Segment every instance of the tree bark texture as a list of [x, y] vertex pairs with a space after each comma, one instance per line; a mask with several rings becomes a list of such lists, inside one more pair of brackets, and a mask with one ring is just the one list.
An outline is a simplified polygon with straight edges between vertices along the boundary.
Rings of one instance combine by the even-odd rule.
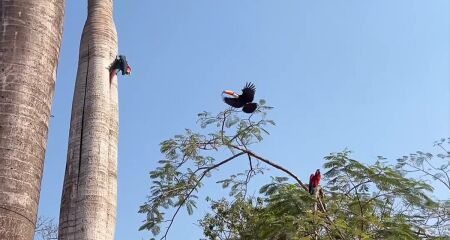
[[62, 37], [64, 10], [64, 0], [0, 0], [0, 239], [17, 240], [32, 240], [34, 235], [46, 146], [47, 142], [49, 120], [54, 92], [56, 73]]
[[80, 47], [78, 68], [72, 108], [66, 169], [61, 203], [59, 227], [59, 240], [107, 240], [114, 239], [115, 230], [117, 195], [117, 156], [118, 134], [118, 95], [117, 76], [110, 80], [108, 67], [114, 60], [117, 54], [117, 35], [113, 19], [113, 7], [112, 0], [88, 0], [88, 17], [83, 30]]

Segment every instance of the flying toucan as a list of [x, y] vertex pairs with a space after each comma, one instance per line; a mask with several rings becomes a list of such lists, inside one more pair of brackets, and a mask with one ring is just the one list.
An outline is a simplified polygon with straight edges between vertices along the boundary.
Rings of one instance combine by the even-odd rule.
[[226, 90], [222, 92], [233, 97], [224, 97], [224, 102], [231, 106], [235, 108], [242, 108], [242, 111], [246, 113], [253, 113], [256, 109], [258, 105], [256, 104], [258, 103], [253, 103], [255, 93], [256, 89], [254, 84], [252, 83], [247, 83], [243, 89], [242, 88], [242, 93], [243, 94], [239, 95], [234, 92], [230, 90]]

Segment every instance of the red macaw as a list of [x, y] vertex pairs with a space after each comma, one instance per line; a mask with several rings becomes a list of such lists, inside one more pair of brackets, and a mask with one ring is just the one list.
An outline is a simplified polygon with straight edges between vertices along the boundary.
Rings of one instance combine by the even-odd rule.
[[321, 176], [320, 169], [317, 169], [314, 175], [313, 186], [313, 188], [315, 188], [320, 184]]

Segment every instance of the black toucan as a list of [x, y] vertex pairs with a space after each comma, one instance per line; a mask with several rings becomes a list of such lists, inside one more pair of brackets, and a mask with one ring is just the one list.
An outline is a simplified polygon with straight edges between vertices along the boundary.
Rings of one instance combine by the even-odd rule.
[[242, 93], [243, 94], [239, 95], [230, 90], [226, 90], [222, 92], [233, 97], [224, 97], [224, 101], [229, 105], [236, 108], [242, 108], [243, 112], [248, 113], [253, 113], [256, 109], [258, 105], [256, 104], [258, 103], [253, 103], [255, 93], [256, 89], [254, 84], [252, 83], [247, 83], [243, 89], [242, 88]]

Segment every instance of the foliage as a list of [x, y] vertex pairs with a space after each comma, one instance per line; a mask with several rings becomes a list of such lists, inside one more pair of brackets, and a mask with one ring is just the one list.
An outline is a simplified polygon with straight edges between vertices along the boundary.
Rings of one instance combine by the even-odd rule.
[[313, 224], [305, 224], [302, 219], [294, 216], [307, 216], [314, 222], [317, 218], [312, 211], [315, 201], [308, 192], [298, 187], [298, 185], [286, 183], [284, 178], [274, 178], [272, 183], [261, 187], [260, 193], [264, 195], [257, 197], [250, 197], [246, 199], [239, 197], [230, 202], [224, 199], [217, 201], [212, 201], [211, 208], [213, 213], [209, 213], [199, 222], [203, 229], [206, 239], [228, 239], [232, 240], [243, 239], [299, 239], [300, 235], [308, 236], [314, 233], [315, 229]]
[[[262, 100], [257, 111], [246, 118], [241, 118], [242, 114], [231, 108], [216, 115], [205, 112], [198, 114], [200, 131], [186, 129], [184, 133], [162, 142], [161, 151], [166, 158], [159, 161], [159, 166], [149, 174], [152, 180], [151, 191], [146, 202], [141, 206], [139, 212], [147, 215], [141, 230], [150, 230], [155, 236], [161, 234], [161, 228], [165, 227], [161, 239], [165, 239], [180, 209], [185, 208], [191, 215], [198, 204], [198, 193], [205, 179], [211, 177], [215, 170], [242, 156], [248, 158], [248, 168], [219, 181], [222, 187], [229, 189], [230, 197], [217, 200], [207, 197], [212, 210], [198, 222], [203, 229], [205, 239], [271, 239], [275, 240], [294, 239], [434, 239], [448, 237], [448, 201], [437, 200], [430, 197], [434, 190], [427, 180], [433, 181], [439, 179], [449, 184], [448, 177], [449, 164], [444, 165], [428, 175], [430, 179], [418, 178], [408, 178], [407, 174], [410, 170], [405, 166], [415, 166], [414, 171], [421, 168], [419, 163], [427, 161], [411, 157], [404, 157], [395, 168], [386, 164], [381, 156], [373, 165], [366, 165], [350, 157], [351, 153], [347, 150], [326, 156], [324, 180], [322, 195], [310, 195], [305, 184], [294, 174], [287, 169], [257, 154], [249, 148], [262, 141], [264, 136], [269, 134], [266, 128], [276, 123], [266, 118], [266, 112], [271, 109]], [[247, 196], [247, 185], [255, 175], [263, 173], [267, 166], [283, 171], [288, 177], [273, 177], [272, 182], [261, 187], [259, 195]], [[448, 151], [443, 159], [448, 162]], [[427, 153], [419, 157], [430, 157]], [[167, 217], [168, 212], [174, 213]]]
[[381, 159], [371, 166], [366, 166], [355, 160], [351, 159], [349, 150], [327, 156], [325, 166], [326, 170], [325, 177], [326, 184], [321, 187], [325, 193], [323, 200], [327, 211], [315, 211], [314, 205], [318, 203], [305, 191], [296, 184], [290, 184], [275, 178], [273, 182], [262, 187], [260, 192], [265, 195], [242, 200], [238, 198], [230, 202], [223, 199], [212, 203], [210, 208], [214, 211], [206, 215], [200, 222], [206, 239], [312, 239], [411, 239], [436, 238], [444, 234], [433, 235], [426, 219], [438, 206], [436, 202], [429, 198], [428, 194], [433, 190], [431, 186], [421, 181], [406, 178], [395, 168], [382, 164]]
[[[151, 192], [147, 200], [140, 208], [139, 212], [147, 215], [146, 219], [140, 230], [148, 229], [156, 235], [160, 233], [161, 224], [168, 223], [163, 239], [165, 237], [181, 207], [185, 207], [190, 215], [197, 204], [197, 192], [202, 186], [202, 180], [211, 176], [212, 171], [242, 155], [247, 155], [249, 163], [249, 169], [231, 176], [220, 183], [224, 186], [231, 185], [232, 195], [241, 194], [251, 177], [263, 171], [258, 163], [253, 163], [252, 157], [271, 165], [270, 160], [263, 159], [248, 149], [252, 145], [263, 140], [264, 134], [269, 134], [265, 127], [276, 124], [271, 120], [266, 119], [266, 112], [272, 108], [267, 106], [264, 100], [260, 100], [257, 110], [246, 118], [240, 118], [240, 113], [234, 109], [228, 109], [214, 116], [208, 112], [198, 113], [198, 122], [203, 130], [211, 130], [211, 133], [203, 134], [189, 129], [185, 130], [184, 134], [176, 135], [172, 138], [162, 142], [160, 148], [165, 158], [159, 161], [159, 167], [149, 173], [152, 180]], [[232, 155], [224, 160], [216, 160], [215, 156], [220, 154], [227, 149]], [[175, 214], [170, 218], [166, 218], [164, 209], [175, 208]]]
[[349, 239], [419, 239], [423, 233], [423, 216], [416, 214], [420, 211], [428, 211], [436, 207], [436, 203], [428, 196], [434, 188], [421, 181], [407, 178], [394, 168], [383, 163], [384, 158], [380, 157], [376, 163], [368, 167], [349, 157], [350, 151], [343, 152], [324, 157], [327, 161], [324, 166], [328, 170], [325, 175], [327, 182], [325, 187], [327, 194], [327, 206], [330, 212], [334, 212], [335, 221], [339, 223], [342, 230]]
[[434, 154], [420, 151], [401, 158], [397, 160], [397, 168], [404, 174], [412, 175], [427, 182], [433, 183], [442, 190], [438, 191], [438, 207], [434, 208], [432, 212], [422, 213], [426, 216], [427, 226], [427, 231], [435, 235], [444, 236], [450, 236], [450, 201], [448, 198], [450, 194], [450, 138], [443, 138], [433, 144], [441, 151]]

